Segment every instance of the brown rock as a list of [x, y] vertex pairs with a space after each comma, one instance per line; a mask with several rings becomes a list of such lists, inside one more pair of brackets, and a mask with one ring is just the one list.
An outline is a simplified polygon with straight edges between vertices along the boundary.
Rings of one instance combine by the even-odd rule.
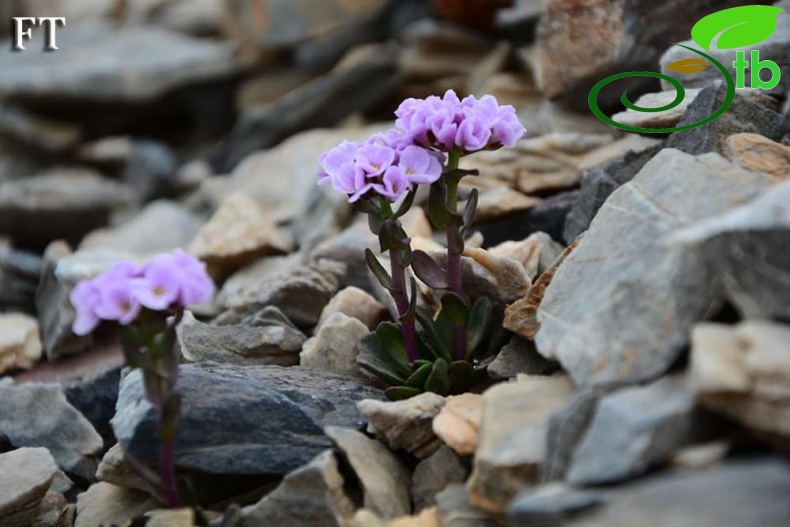
[[762, 135], [750, 133], [740, 133], [729, 136], [726, 140], [726, 157], [746, 169], [767, 174], [777, 182], [787, 178], [790, 173], [790, 147], [774, 141]]
[[526, 297], [517, 301], [506, 308], [503, 326], [507, 329], [526, 339], [534, 339], [540, 327], [537, 317], [537, 311], [545, 292], [558, 268], [565, 259], [578, 245], [579, 239], [577, 239], [560, 254], [553, 263], [533, 284]]
[[225, 274], [230, 270], [234, 270], [259, 257], [288, 252], [289, 245], [276, 225], [263, 208], [250, 198], [240, 194], [234, 194], [225, 200], [221, 206], [208, 222], [200, 230], [189, 246], [188, 250], [221, 274]]
[[319, 328], [330, 317], [336, 313], [341, 313], [358, 320], [365, 324], [372, 332], [388, 315], [388, 311], [384, 306], [368, 293], [354, 286], [350, 286], [338, 292], [330, 301], [321, 313], [317, 326]]
[[435, 506], [430, 508], [424, 509], [416, 516], [402, 517], [390, 522], [389, 527], [443, 527], [438, 509]]
[[475, 455], [474, 469], [467, 483], [471, 502], [478, 507], [490, 512], [503, 513], [510, 499], [519, 491], [538, 482], [540, 466], [543, 464], [546, 452], [546, 435], [549, 419], [554, 411], [558, 410], [571, 400], [574, 384], [565, 376], [541, 377], [519, 376], [519, 382], [495, 385], [483, 394], [483, 409], [480, 427], [480, 443]]
[[42, 346], [39, 336], [37, 320], [25, 314], [8, 313], [10, 314], [0, 314], [0, 374], [9, 370], [32, 367], [42, 354]]
[[475, 213], [475, 221], [483, 221], [501, 218], [510, 214], [527, 210], [535, 206], [540, 203], [540, 199], [528, 196], [505, 186], [496, 186], [496, 187], [482, 191], [479, 196], [478, 206]]
[[358, 402], [357, 407], [368, 423], [368, 432], [373, 434], [393, 451], [403, 449], [413, 454], [420, 459], [424, 459], [431, 455], [441, 446], [441, 442], [434, 433], [432, 425], [434, 419], [439, 413], [445, 402], [444, 398], [431, 392], [427, 392], [403, 401], [387, 402], [368, 399]]
[[139, 491], [116, 486], [108, 483], [100, 482], [92, 485], [89, 489], [78, 496], [76, 508], [77, 514], [74, 527], [95, 527], [101, 525], [122, 525], [137, 516], [160, 507], [160, 503], [148, 495]]
[[467, 393], [461, 395], [447, 397], [445, 405], [433, 421], [433, 431], [442, 441], [459, 454], [464, 455], [473, 454], [477, 448], [479, 440], [478, 432], [483, 410], [483, 398], [480, 394]]
[[529, 277], [533, 281], [551, 266], [562, 253], [565, 248], [553, 240], [550, 236], [542, 232], [538, 232], [521, 241], [507, 241], [487, 250], [492, 254], [499, 257], [505, 257], [521, 262]]

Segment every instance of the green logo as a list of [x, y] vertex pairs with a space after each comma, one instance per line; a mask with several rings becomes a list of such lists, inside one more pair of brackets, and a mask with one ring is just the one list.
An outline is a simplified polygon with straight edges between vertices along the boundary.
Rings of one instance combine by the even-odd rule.
[[[746, 69], [751, 65], [751, 88], [771, 90], [779, 84], [781, 73], [777, 64], [769, 60], [760, 60], [759, 50], [752, 50], [748, 61], [746, 51], [737, 51], [733, 66], [736, 72], [735, 80], [725, 66], [704, 52], [681, 44], [676, 44], [702, 57], [678, 60], [668, 66], [668, 70], [687, 75], [701, 72], [712, 64], [721, 72], [727, 85], [727, 94], [720, 108], [710, 116], [698, 122], [672, 128], [644, 128], [625, 125], [615, 122], [601, 111], [597, 102], [600, 91], [611, 82], [630, 77], [654, 77], [670, 83], [676, 90], [676, 98], [667, 105], [656, 108], [646, 108], [635, 105], [628, 99], [627, 91], [622, 94], [621, 101], [626, 108], [640, 112], [661, 112], [677, 107], [685, 99], [685, 91], [681, 83], [673, 77], [651, 71], [625, 72], [607, 77], [593, 87], [587, 100], [593, 113], [604, 122], [623, 130], [640, 133], [671, 133], [695, 128], [711, 122], [727, 111], [734, 99], [736, 88], [746, 88]], [[742, 6], [716, 12], [701, 19], [693, 28], [691, 34], [693, 40], [702, 49], [710, 52], [715, 40], [717, 50], [741, 48], [755, 45], [769, 38], [776, 30], [778, 14], [784, 9], [769, 6]], [[772, 73], [769, 81], [763, 81], [759, 72], [767, 69]]]

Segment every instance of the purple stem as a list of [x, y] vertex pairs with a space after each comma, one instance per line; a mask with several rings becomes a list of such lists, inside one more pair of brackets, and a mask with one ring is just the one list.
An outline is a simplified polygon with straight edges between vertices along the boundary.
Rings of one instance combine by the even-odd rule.
[[[399, 317], [403, 317], [409, 310], [410, 304], [406, 287], [405, 269], [402, 262], [400, 251], [397, 249], [390, 250], [391, 271], [393, 282], [395, 287], [391, 294], [398, 310]], [[413, 362], [419, 359], [415, 321], [414, 316], [401, 322], [403, 330], [406, 349], [409, 362]]]
[[175, 437], [160, 438], [160, 465], [162, 484], [164, 496], [170, 508], [179, 508], [183, 506], [179, 494], [175, 472]]

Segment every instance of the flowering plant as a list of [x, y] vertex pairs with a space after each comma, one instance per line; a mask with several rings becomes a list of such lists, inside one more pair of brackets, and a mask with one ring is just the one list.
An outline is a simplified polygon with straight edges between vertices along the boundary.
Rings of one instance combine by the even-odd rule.
[[[363, 341], [363, 351], [357, 360], [363, 370], [388, 384], [387, 395], [392, 398], [406, 398], [421, 392], [455, 393], [469, 389], [481, 372], [480, 361], [497, 350], [500, 339], [490, 337], [501, 330], [501, 309], [482, 297], [471, 305], [462, 290], [461, 257], [464, 251], [464, 235], [471, 226], [477, 203], [477, 190], [469, 192], [462, 214], [458, 212], [460, 179], [477, 172], [458, 168], [460, 159], [476, 152], [513, 146], [526, 132], [512, 106], [500, 106], [493, 96], [460, 98], [450, 89], [442, 97], [432, 96], [425, 99], [408, 99], [397, 108], [395, 128], [373, 136], [365, 142], [343, 142], [320, 157], [322, 169], [318, 176], [318, 184], [331, 184], [334, 189], [347, 195], [356, 208], [368, 215], [370, 228], [379, 237], [380, 251], [389, 254], [390, 270], [389, 274], [371, 250], [366, 251], [366, 261], [379, 282], [390, 292], [398, 311], [399, 324], [385, 323]], [[416, 190], [421, 184], [430, 186], [427, 209], [432, 226], [445, 232], [447, 245], [446, 268], [425, 252], [411, 249], [410, 241], [399, 220], [413, 204]], [[407, 267], [428, 287], [442, 292], [440, 310], [437, 315], [417, 308], [416, 281], [411, 277], [407, 288]], [[400, 206], [394, 211], [392, 204], [400, 200]]]
[[127, 455], [131, 465], [144, 477], [160, 489], [164, 498], [171, 507], [179, 507], [181, 503], [174, 469], [175, 442], [180, 413], [180, 398], [175, 389], [177, 380], [179, 360], [175, 350], [175, 328], [181, 319], [186, 306], [204, 302], [211, 298], [215, 289], [203, 263], [178, 249], [175, 253], [156, 256], [141, 267], [129, 261], [118, 262], [107, 271], [91, 279], [79, 282], [70, 295], [70, 300], [76, 311], [76, 318], [72, 328], [75, 334], [83, 336], [94, 330], [102, 320], [120, 323], [125, 360], [130, 367], [142, 369], [146, 397], [155, 409], [159, 417], [160, 459], [160, 474], [158, 478], [141, 464]]

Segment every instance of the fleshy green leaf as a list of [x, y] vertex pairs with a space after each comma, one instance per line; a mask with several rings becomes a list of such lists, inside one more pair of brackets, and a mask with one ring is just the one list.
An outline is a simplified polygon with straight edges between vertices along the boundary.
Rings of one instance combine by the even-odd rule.
[[425, 391], [436, 393], [440, 395], [448, 395], [450, 391], [449, 365], [444, 359], [438, 359], [434, 364], [431, 372], [425, 383]]
[[393, 386], [385, 390], [385, 396], [392, 401], [396, 401], [408, 399], [422, 393], [420, 389], [410, 387], [402, 386]]
[[449, 212], [446, 206], [446, 195], [444, 186], [438, 182], [431, 185], [429, 195], [426, 211], [430, 221], [434, 228], [438, 230], [444, 230], [449, 222]]
[[426, 382], [433, 368], [433, 364], [429, 362], [423, 364], [406, 380], [405, 385], [414, 388], [422, 389]]
[[380, 324], [374, 333], [379, 338], [381, 353], [391, 357], [403, 368], [398, 373], [407, 378], [410, 373], [408, 356], [403, 333], [402, 327], [395, 324], [385, 322]]
[[453, 324], [458, 325], [465, 325], [469, 317], [469, 308], [464, 300], [454, 293], [450, 292], [446, 292], [441, 298], [442, 310], [450, 319]]
[[466, 201], [463, 214], [463, 229], [464, 231], [468, 230], [471, 226], [474, 220], [475, 212], [477, 207], [479, 195], [477, 189], [472, 189], [470, 194]]
[[465, 361], [455, 361], [450, 365], [449, 370], [451, 383], [450, 394], [459, 394], [467, 391], [471, 388], [473, 383], [474, 369], [470, 363]]
[[420, 250], [416, 250], [412, 252], [412, 269], [418, 278], [432, 289], [445, 289], [448, 287], [447, 274], [445, 270], [441, 268], [439, 264], [425, 252]]
[[391, 292], [395, 287], [392, 279], [371, 250], [368, 247], [365, 251], [365, 257], [368, 267], [382, 286]]
[[441, 357], [450, 362], [450, 355], [449, 344], [450, 340], [449, 325], [447, 332], [442, 332], [436, 321], [434, 321], [429, 311], [423, 308], [418, 308], [416, 315], [419, 322], [422, 333], [422, 337], [421, 341], [436, 355], [434, 358]]
[[394, 212], [393, 218], [399, 218], [406, 214], [413, 204], [416, 194], [416, 190], [411, 190], [413, 191], [409, 191], [401, 204], [395, 213]]
[[491, 328], [492, 314], [492, 303], [487, 297], [480, 297], [472, 306], [467, 324], [466, 335], [466, 356], [468, 357], [473, 354], [476, 349], [483, 344]]
[[718, 36], [716, 47], [721, 50], [753, 46], [769, 38], [775, 30], [777, 25], [777, 15], [784, 10], [773, 6], [749, 5], [727, 9], [713, 13], [703, 18], [696, 23], [691, 32], [692, 38], [699, 46], [706, 50], [710, 50], [714, 40]]

